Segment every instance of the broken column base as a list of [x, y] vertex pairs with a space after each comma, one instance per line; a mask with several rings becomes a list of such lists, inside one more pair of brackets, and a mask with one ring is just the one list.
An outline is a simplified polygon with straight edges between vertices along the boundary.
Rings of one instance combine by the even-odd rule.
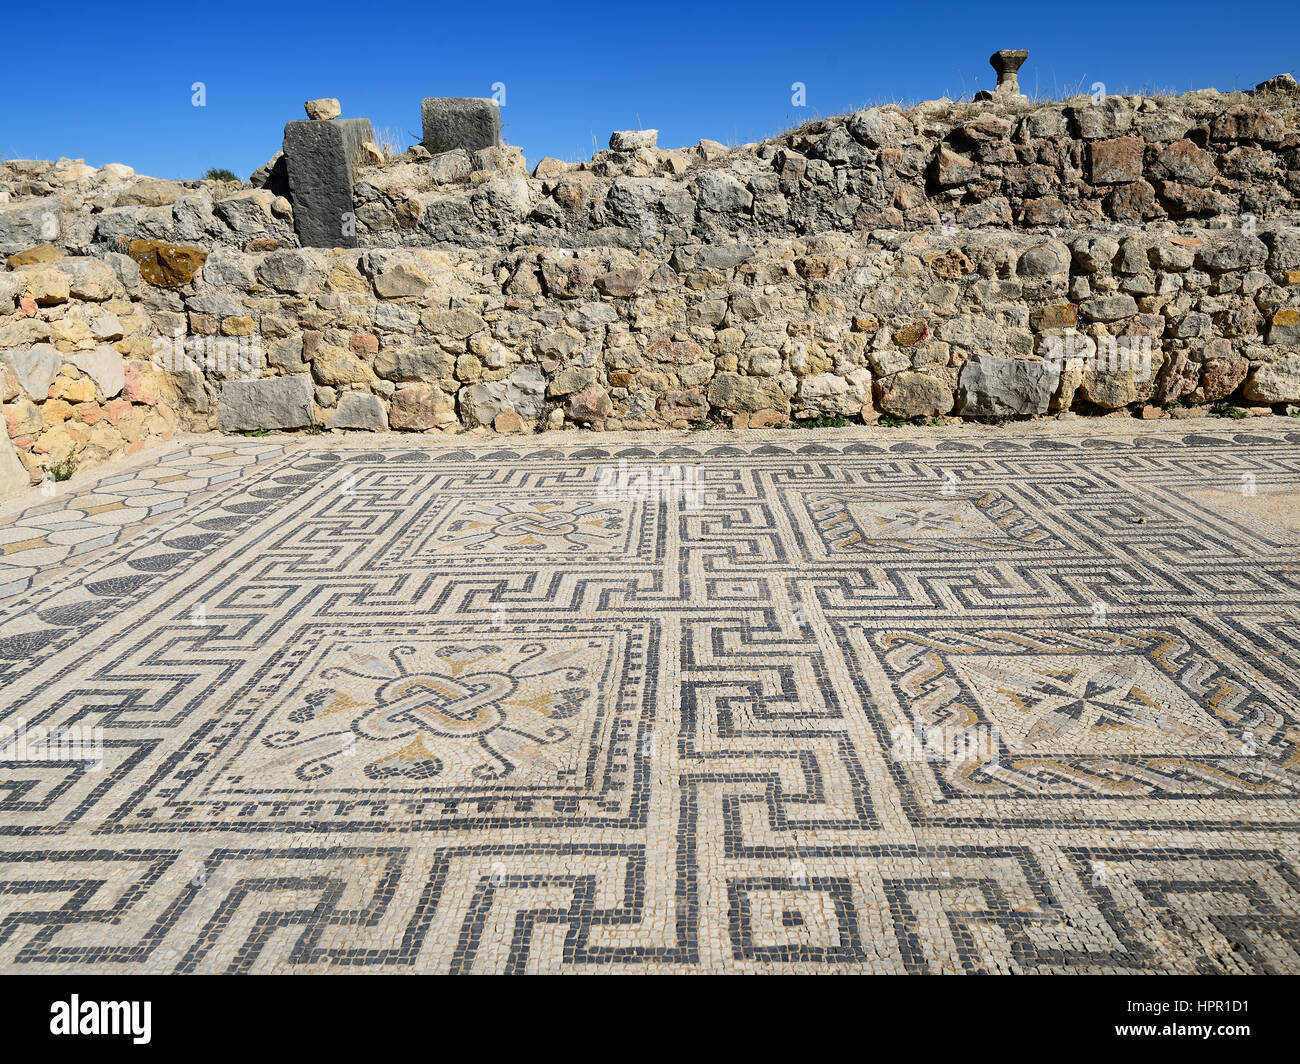
[[1015, 90], [1006, 92], [996, 90], [991, 92], [987, 90], [981, 90], [973, 96], [973, 102], [1028, 102], [1028, 96]]

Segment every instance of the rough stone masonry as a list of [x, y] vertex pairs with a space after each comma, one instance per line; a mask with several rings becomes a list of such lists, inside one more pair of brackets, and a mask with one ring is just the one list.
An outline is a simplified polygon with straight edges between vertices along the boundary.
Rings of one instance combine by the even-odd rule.
[[0, 453], [0, 481], [39, 480], [67, 457], [88, 465], [185, 428], [227, 432], [272, 429], [514, 433], [577, 427], [601, 430], [724, 423], [751, 428], [804, 422], [1093, 415], [1181, 417], [1222, 405], [1244, 415], [1289, 414], [1300, 400], [1300, 92], [1286, 74], [1247, 92], [1030, 100], [1018, 90], [1023, 51], [1005, 50], [991, 58], [1001, 82], [989, 100], [879, 107], [810, 123], [762, 143], [660, 149], [654, 130], [619, 131], [587, 162], [541, 159], [529, 172], [519, 149], [500, 143], [500, 113], [490, 100], [428, 99], [421, 106], [425, 142], [393, 157], [374, 145], [366, 118], [342, 118], [338, 100], [309, 101], [308, 119], [287, 124], [283, 150], [247, 182], [154, 180], [119, 164], [11, 160], [0, 164], [0, 381], [7, 438]]

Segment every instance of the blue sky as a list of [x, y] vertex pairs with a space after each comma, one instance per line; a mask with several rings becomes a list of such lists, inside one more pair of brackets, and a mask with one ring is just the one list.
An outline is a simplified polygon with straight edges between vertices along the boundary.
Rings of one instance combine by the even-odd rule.
[[[58, 55], [39, 45], [38, 22], [11, 34], [5, 50], [5, 107], [0, 112], [0, 157], [83, 157], [94, 166], [117, 160], [162, 178], [198, 177], [209, 167], [226, 167], [245, 177], [280, 148], [284, 121], [303, 117], [302, 101], [324, 95], [341, 98], [344, 116], [362, 116], [419, 140], [419, 101], [426, 96], [492, 96], [495, 83], [505, 85], [505, 140], [523, 146], [530, 165], [543, 155], [584, 159], [616, 129], [658, 128], [661, 147], [692, 144], [702, 137], [736, 143], [763, 138], [810, 119], [880, 102], [966, 96], [996, 80], [986, 58], [999, 47], [1031, 50], [1020, 77], [1023, 90], [1058, 95], [1103, 81], [1109, 92], [1248, 87], [1283, 70], [1297, 74], [1300, 4], [1297, 0], [1153, 3], [942, 2], [909, 4], [752, 2], [713, 5], [703, 2], [372, 3], [294, 2], [259, 7], [66, 0], [57, 7]], [[806, 85], [806, 107], [790, 102], [795, 81]], [[206, 106], [191, 105], [195, 81], [205, 83]]]

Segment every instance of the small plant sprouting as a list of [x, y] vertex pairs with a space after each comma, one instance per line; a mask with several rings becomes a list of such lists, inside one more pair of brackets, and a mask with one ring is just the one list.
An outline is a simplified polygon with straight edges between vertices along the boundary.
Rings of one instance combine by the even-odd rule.
[[62, 460], [47, 467], [50, 474], [55, 482], [64, 482], [70, 480], [77, 468], [75, 449], [70, 451]]
[[1248, 416], [1246, 411], [1238, 407], [1225, 403], [1218, 403], [1209, 412], [1209, 417], [1226, 418], [1237, 420], [1246, 418]]
[[268, 436], [270, 434], [270, 430], [265, 428], [260, 428], [252, 430], [244, 430], [242, 433], [243, 436], [251, 438], [256, 438]]
[[878, 423], [881, 427], [890, 428], [895, 428], [903, 426], [907, 424], [907, 419], [897, 415], [885, 413], [881, 415]]
[[204, 176], [204, 180], [214, 181], [237, 182], [240, 180], [237, 175], [228, 169], [222, 168], [212, 168], [207, 170]]

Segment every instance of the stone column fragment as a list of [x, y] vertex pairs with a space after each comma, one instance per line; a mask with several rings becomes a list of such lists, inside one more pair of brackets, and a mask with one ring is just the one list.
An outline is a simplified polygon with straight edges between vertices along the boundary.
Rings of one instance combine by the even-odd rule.
[[484, 98], [425, 98], [421, 105], [424, 147], [434, 154], [460, 149], [472, 152], [485, 148], [502, 146], [500, 110], [493, 100]]
[[292, 120], [285, 127], [283, 148], [296, 229], [303, 246], [322, 247], [353, 247], [357, 245], [354, 214], [353, 189], [354, 175], [362, 145], [374, 138], [369, 119]]

